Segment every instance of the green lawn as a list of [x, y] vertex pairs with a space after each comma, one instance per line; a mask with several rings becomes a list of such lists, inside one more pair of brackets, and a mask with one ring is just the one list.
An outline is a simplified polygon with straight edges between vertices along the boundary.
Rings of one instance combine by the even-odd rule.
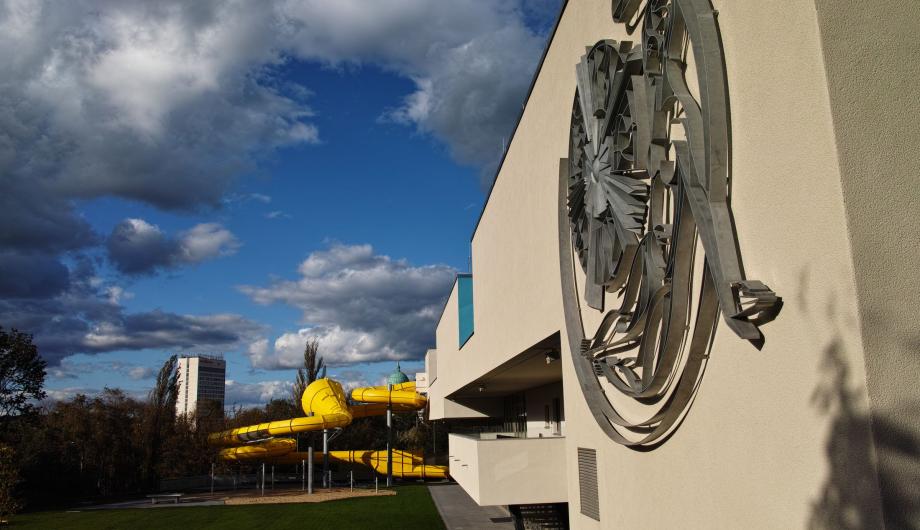
[[375, 530], [415, 528], [420, 530], [443, 529], [444, 525], [426, 487], [422, 485], [398, 486], [396, 496], [367, 497], [308, 504], [292, 504], [190, 507], [146, 509], [119, 509], [70, 513], [58, 511], [23, 514], [14, 517], [9, 529], [122, 529], [135, 530], [168, 528], [172, 530], [217, 529], [221, 530], [263, 528], [280, 529], [290, 528], [353, 529], [371, 528]]

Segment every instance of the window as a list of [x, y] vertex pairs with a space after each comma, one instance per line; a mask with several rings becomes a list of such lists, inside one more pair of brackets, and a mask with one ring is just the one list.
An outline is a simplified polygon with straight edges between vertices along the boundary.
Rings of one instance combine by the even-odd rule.
[[473, 319], [473, 291], [472, 276], [468, 274], [460, 274], [457, 278], [458, 321], [459, 327], [459, 347], [462, 347], [473, 334], [474, 330]]
[[503, 416], [503, 431], [508, 434], [512, 434], [519, 437], [526, 437], [527, 428], [527, 415], [525, 395], [521, 392], [503, 397], [503, 404], [504, 411]]

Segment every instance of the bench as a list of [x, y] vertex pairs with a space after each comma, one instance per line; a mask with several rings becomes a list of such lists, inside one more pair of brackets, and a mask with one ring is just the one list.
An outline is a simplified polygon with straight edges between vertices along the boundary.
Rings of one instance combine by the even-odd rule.
[[155, 494], [147, 495], [147, 498], [150, 498], [153, 505], [155, 505], [159, 499], [172, 499], [175, 504], [178, 504], [179, 500], [184, 494], [178, 493], [164, 493], [162, 494]]

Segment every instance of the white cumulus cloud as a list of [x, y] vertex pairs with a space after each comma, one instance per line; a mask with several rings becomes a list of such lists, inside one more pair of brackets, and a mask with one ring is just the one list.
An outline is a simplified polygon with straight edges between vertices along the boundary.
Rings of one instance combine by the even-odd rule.
[[414, 266], [405, 261], [377, 254], [370, 245], [337, 245], [311, 254], [298, 266], [300, 277], [294, 280], [279, 280], [265, 287], [241, 286], [240, 290], [260, 304], [282, 303], [301, 309], [305, 327], [280, 335], [270, 347], [268, 338], [252, 343], [248, 353], [253, 367], [274, 369], [298, 367], [301, 363], [304, 343], [308, 338], [317, 338], [321, 353], [330, 365], [389, 360], [421, 358], [433, 342], [435, 324], [456, 271], [445, 265]]
[[286, 399], [290, 397], [293, 386], [292, 381], [274, 380], [248, 383], [229, 379], [225, 381], [225, 405], [247, 407], [263, 405], [273, 399]]
[[236, 237], [228, 230], [218, 223], [201, 223], [180, 235], [179, 244], [181, 251], [181, 260], [187, 263], [197, 263], [220, 256], [232, 254], [238, 250], [240, 244]]

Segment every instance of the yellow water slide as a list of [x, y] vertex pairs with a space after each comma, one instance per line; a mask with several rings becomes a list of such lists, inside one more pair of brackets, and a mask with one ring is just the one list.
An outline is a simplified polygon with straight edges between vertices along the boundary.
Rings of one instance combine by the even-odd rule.
[[[219, 452], [220, 459], [231, 461], [264, 461], [276, 463], [298, 463], [307, 458], [307, 453], [296, 452], [296, 443], [293, 439], [281, 437], [297, 433], [347, 427], [354, 418], [385, 414], [389, 407], [395, 412], [408, 412], [418, 410], [425, 406], [427, 399], [415, 391], [415, 382], [409, 382], [387, 387], [367, 387], [354, 389], [351, 395], [352, 399], [363, 403], [349, 406], [343, 389], [337, 381], [326, 378], [312, 382], [303, 393], [301, 403], [306, 416], [241, 427], [209, 435], [209, 444], [227, 447]], [[445, 478], [448, 474], [447, 466], [425, 465], [420, 456], [412, 453], [393, 450], [393, 476], [405, 478]], [[382, 474], [386, 473], [387, 451], [329, 451], [330, 461], [365, 465]], [[323, 453], [315, 453], [313, 458], [322, 458]]]
[[[448, 466], [424, 464], [422, 457], [409, 451], [393, 450], [392, 471], [393, 476], [399, 478], [448, 478]], [[378, 473], [383, 475], [387, 474], [387, 452], [383, 450], [352, 450], [348, 451], [329, 451], [329, 461], [350, 464], [359, 464], [372, 468]], [[299, 452], [294, 451], [266, 460], [278, 464], [298, 464], [305, 460], [309, 457], [307, 452]], [[323, 453], [314, 452], [314, 461], [322, 461]]]

